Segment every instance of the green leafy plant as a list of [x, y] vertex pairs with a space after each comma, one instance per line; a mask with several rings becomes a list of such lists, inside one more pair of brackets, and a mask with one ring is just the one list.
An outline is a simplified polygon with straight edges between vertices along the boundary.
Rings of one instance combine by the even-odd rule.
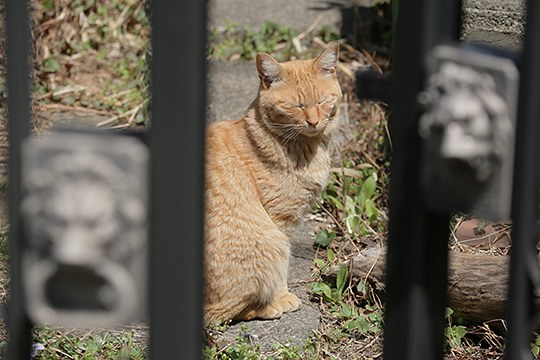
[[382, 325], [383, 321], [382, 310], [372, 305], [366, 305], [364, 308], [360, 309], [356, 307], [352, 307], [346, 304], [342, 304], [340, 316], [346, 320], [343, 325], [346, 330], [350, 333], [363, 335], [370, 334], [377, 334], [382, 332]]
[[322, 40], [326, 43], [335, 42], [333, 41], [338, 41], [341, 39], [341, 35], [335, 32], [334, 28], [332, 26], [326, 25], [319, 30], [319, 34], [318, 34]]
[[[288, 360], [299, 359], [314, 360], [319, 359], [312, 342], [308, 341], [304, 347], [296, 344], [278, 342], [272, 345], [270, 349], [263, 349], [257, 342], [255, 337], [250, 334], [249, 326], [245, 324], [241, 326], [237, 337], [231, 342], [218, 349], [218, 345], [206, 346], [203, 350], [203, 358], [206, 360], [257, 360], [261, 359], [268, 360]], [[218, 332], [225, 328], [215, 327], [212, 328]]]
[[325, 229], [319, 232], [316, 238], [315, 243], [320, 246], [325, 247], [329, 246], [334, 239], [344, 237], [364, 236], [370, 234], [375, 234], [377, 229], [381, 226], [379, 206], [377, 203], [379, 195], [381, 191], [378, 178], [377, 173], [374, 169], [365, 169], [361, 171], [356, 170], [345, 167], [342, 173], [335, 173], [322, 195], [323, 201], [321, 205], [325, 208], [328, 213], [333, 214], [334, 219], [337, 223], [338, 233]]
[[42, 65], [41, 70], [46, 73], [54, 73], [58, 71], [60, 67], [60, 63], [57, 59], [53, 57], [50, 57], [44, 60]]
[[[330, 311], [332, 315], [342, 323], [342, 329], [346, 333], [338, 334], [326, 334], [336, 339], [346, 336], [377, 334], [382, 332], [383, 317], [381, 308], [374, 304], [366, 304], [359, 308], [353, 298], [348, 295], [351, 290], [349, 274], [347, 265], [342, 264], [339, 268], [336, 278], [335, 286], [323, 281], [316, 282], [312, 284], [312, 293], [319, 297], [325, 302], [331, 305]], [[357, 291], [362, 294], [368, 293], [368, 284], [364, 281], [360, 281], [356, 287]]]
[[267, 360], [273, 360], [282, 359], [286, 360], [299, 359], [304, 359], [305, 357], [302, 351], [298, 345], [292, 345], [288, 343], [282, 344], [284, 343], [277, 343], [273, 345], [274, 354], [268, 357]]
[[275, 53], [279, 47], [281, 52], [288, 56], [293, 49], [292, 38], [297, 34], [292, 28], [268, 21], [264, 23], [256, 30], [246, 27], [239, 27], [236, 23], [228, 22], [223, 28], [219, 29], [215, 28], [210, 30], [209, 35], [209, 47], [208, 51], [209, 57], [214, 59], [243, 60], [253, 59], [258, 52]]
[[359, 229], [362, 235], [368, 233], [366, 226], [377, 219], [379, 213], [374, 203], [373, 198], [375, 194], [377, 178], [375, 171], [361, 183], [358, 179], [353, 179], [350, 181], [346, 181], [346, 185], [352, 189], [354, 195], [345, 195], [345, 215], [344, 222], [347, 230], [350, 234], [354, 234]]
[[457, 348], [461, 347], [463, 339], [466, 335], [467, 331], [466, 327], [461, 325], [452, 325], [452, 316], [454, 312], [451, 308], [447, 307], [445, 311], [445, 317], [448, 321], [448, 325], [445, 329], [445, 336], [447, 341], [447, 345], [451, 348]]
[[538, 358], [540, 354], [540, 336], [539, 334], [535, 332], [534, 335], [534, 340], [531, 344], [531, 350], [536, 359], [537, 358]]
[[336, 238], [337, 234], [327, 229], [322, 229], [317, 235], [315, 241], [316, 244], [322, 247], [326, 247]]
[[340, 41], [341, 37], [332, 28], [328, 26], [321, 28], [319, 32], [298, 34], [296, 30], [272, 21], [265, 22], [255, 29], [240, 26], [236, 23], [229, 21], [224, 26], [210, 29], [208, 36], [209, 41], [208, 56], [210, 59], [243, 60], [253, 60], [258, 52], [265, 52], [270, 54], [280, 61], [290, 60], [292, 57], [301, 58], [306, 53], [310, 55], [308, 49], [310, 41], [314, 36], [318, 36], [323, 41], [327, 43], [333, 41]]
[[[349, 279], [348, 265], [342, 264], [339, 268], [336, 279], [335, 288], [326, 282], [322, 281], [312, 283], [312, 290], [315, 295], [322, 297], [324, 301], [336, 303], [343, 299], [345, 292], [346, 292]], [[320, 259], [315, 259], [314, 262], [320, 268], [321, 272], [326, 272], [331, 267], [335, 260], [335, 254], [331, 249], [327, 249], [326, 256], [327, 254], [327, 261]]]
[[[256, 360], [261, 358], [261, 347], [253, 341], [253, 338], [250, 334], [249, 326], [245, 324], [242, 325], [238, 334], [234, 341], [219, 350], [216, 345], [204, 347], [203, 352], [203, 358], [206, 360], [238, 360], [242, 359], [251, 360]], [[218, 326], [213, 329], [219, 332], [221, 332], [228, 328], [228, 325], [222, 326]]]
[[[312, 283], [312, 291], [314, 295], [318, 296], [325, 302], [331, 305], [331, 314], [343, 322], [343, 327], [349, 335], [359, 334], [364, 335], [369, 333], [374, 334], [382, 331], [382, 311], [376, 304], [366, 304], [362, 307], [358, 307], [355, 301], [355, 297], [349, 294], [356, 293], [365, 298], [369, 292], [369, 285], [365, 280], [359, 281], [356, 287], [351, 287], [351, 280], [349, 276], [349, 268], [347, 264], [341, 264], [336, 276], [335, 285], [324, 281], [320, 281]], [[335, 261], [335, 254], [331, 249], [327, 249], [327, 260], [317, 259], [316, 265], [321, 266], [321, 271], [329, 269]]]
[[[115, 0], [107, 1], [85, 0], [45, 0], [31, 3], [35, 8], [35, 23], [37, 38], [45, 40], [35, 49], [33, 90], [35, 103], [45, 108], [59, 106], [70, 108], [84, 108], [110, 118], [109, 126], [115, 126], [119, 122], [128, 122], [118, 126], [144, 123], [147, 114], [148, 98], [149, 71], [148, 67], [150, 26], [145, 2], [133, 0]], [[52, 33], [48, 31], [51, 21], [62, 18], [62, 26], [58, 27]]]
[[38, 352], [35, 359], [58, 359], [59, 356], [72, 359], [87, 359], [91, 360], [106, 359], [125, 359], [144, 360], [147, 356], [146, 342], [141, 342], [137, 341], [135, 331], [94, 331], [84, 333], [72, 331], [50, 328], [39, 328], [34, 331], [34, 336], [35, 342], [43, 345], [43, 350]]

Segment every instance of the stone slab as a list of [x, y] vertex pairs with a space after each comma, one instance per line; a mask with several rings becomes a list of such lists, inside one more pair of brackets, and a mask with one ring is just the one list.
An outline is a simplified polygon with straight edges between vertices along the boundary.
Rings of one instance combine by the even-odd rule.
[[525, 5], [523, 0], [464, 0], [463, 5], [463, 16], [462, 35], [464, 40], [476, 42], [481, 42], [512, 50], [518, 50], [521, 46], [524, 32], [525, 16]]
[[207, 121], [228, 120], [237, 119], [241, 118], [248, 107], [256, 96], [258, 88], [258, 77], [255, 62], [237, 62], [213, 61], [208, 64], [207, 87]]
[[209, 25], [214, 27], [219, 26], [223, 26], [232, 21], [242, 26], [246, 26], [252, 28], [257, 28], [266, 21], [270, 21], [291, 27], [301, 32], [308, 27], [320, 16], [319, 27], [327, 25], [334, 25], [338, 26], [341, 20], [340, 10], [344, 7], [350, 6], [351, 1], [343, 0], [328, 1], [324, 0], [274, 0], [270, 1], [254, 0], [211, 0], [209, 3]]

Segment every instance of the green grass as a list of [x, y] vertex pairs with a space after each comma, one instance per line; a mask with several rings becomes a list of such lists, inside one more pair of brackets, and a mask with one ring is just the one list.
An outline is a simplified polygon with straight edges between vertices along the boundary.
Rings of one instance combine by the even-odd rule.
[[35, 32], [39, 35], [35, 52], [34, 67], [34, 94], [35, 104], [40, 110], [55, 109], [54, 105], [62, 105], [63, 109], [78, 108], [95, 110], [131, 124], [144, 122], [148, 103], [148, 71], [147, 60], [149, 49], [150, 26], [145, 1], [129, 0], [60, 0], [56, 1], [44, 0], [34, 2], [35, 11], [34, 22]]
[[53, 360], [61, 358], [70, 359], [101, 360], [109, 359], [112, 360], [121, 359], [142, 360], [147, 358], [147, 349], [146, 342], [141, 340], [140, 335], [134, 330], [126, 330], [88, 331], [59, 329], [48, 327], [39, 327], [34, 329], [34, 343], [38, 343], [44, 345], [44, 350], [39, 351], [35, 359]]
[[[206, 346], [203, 350], [203, 358], [206, 360], [238, 360], [242, 359], [251, 360], [290, 360], [294, 359], [313, 360], [319, 360], [320, 358], [312, 341], [309, 341], [303, 345], [276, 342], [270, 349], [264, 349], [249, 336], [249, 324], [243, 324], [236, 338], [231, 342], [221, 347], [216, 345]], [[210, 337], [213, 341], [217, 340], [217, 335], [228, 328], [226, 325], [212, 329]]]
[[289, 27], [281, 25], [275, 22], [267, 21], [256, 29], [241, 26], [233, 22], [228, 22], [224, 27], [214, 28], [210, 29], [208, 36], [209, 40], [208, 53], [208, 58], [216, 60], [253, 60], [258, 52], [265, 52], [270, 54], [280, 61], [285, 61], [291, 59], [309, 57], [313, 55], [310, 51], [310, 45], [314, 38], [325, 43], [336, 41], [342, 41], [339, 35], [329, 26], [324, 27], [316, 32], [300, 33]]

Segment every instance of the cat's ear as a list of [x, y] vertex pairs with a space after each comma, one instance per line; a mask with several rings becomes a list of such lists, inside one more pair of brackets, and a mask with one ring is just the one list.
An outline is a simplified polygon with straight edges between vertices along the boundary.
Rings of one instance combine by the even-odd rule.
[[256, 59], [256, 63], [259, 76], [261, 80], [261, 84], [266, 88], [270, 88], [271, 85], [281, 80], [281, 77], [283, 69], [279, 63], [267, 53], [258, 53]]
[[339, 43], [333, 43], [328, 46], [328, 48], [315, 60], [314, 65], [317, 70], [323, 75], [335, 76], [339, 55]]

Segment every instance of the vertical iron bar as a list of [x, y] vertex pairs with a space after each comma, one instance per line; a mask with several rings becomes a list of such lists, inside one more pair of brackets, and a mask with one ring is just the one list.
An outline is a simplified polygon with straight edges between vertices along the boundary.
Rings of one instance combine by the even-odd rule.
[[[424, 30], [419, 37], [424, 46], [424, 51], [428, 51], [432, 46], [440, 44], [449, 44], [456, 43], [460, 37], [461, 29], [461, 18], [462, 0], [436, 0], [432, 1], [426, 0], [424, 4], [426, 10], [426, 16], [419, 21], [424, 26]], [[415, 5], [412, 1], [408, 6]]]
[[540, 4], [536, 1], [527, 1], [527, 18], [521, 69], [516, 137], [515, 162], [512, 210], [512, 220], [513, 224], [508, 307], [508, 328], [505, 358], [515, 360], [534, 359], [530, 350], [530, 343], [532, 328], [531, 319], [533, 315], [533, 287], [530, 271], [527, 267], [525, 258], [534, 256], [536, 262], [537, 252], [536, 248], [537, 234], [539, 183], [539, 170], [538, 155], [540, 151], [538, 140], [540, 136], [540, 106], [538, 99], [540, 92], [540, 68], [538, 64], [540, 57], [540, 24], [537, 20], [540, 15]]
[[29, 129], [30, 112], [29, 61], [30, 34], [28, 16], [28, 2], [20, 0], [7, 0], [5, 4], [6, 8], [6, 27], [7, 33], [6, 46], [7, 68], [9, 154], [9, 192], [8, 196], [10, 221], [9, 234], [10, 285], [10, 296], [7, 315], [8, 339], [8, 345], [7, 358], [12, 360], [29, 359], [31, 347], [31, 323], [25, 310], [25, 296], [22, 285], [22, 279], [21, 256], [24, 242], [19, 213], [20, 200], [21, 144], [23, 139], [27, 136]]
[[205, 112], [204, 100], [205, 94], [206, 1], [152, 0], [151, 5], [152, 33], [152, 121], [149, 137], [152, 164], [151, 185], [152, 202], [151, 221], [150, 287], [150, 358], [158, 360], [178, 358], [187, 359], [200, 359], [202, 343], [201, 307], [202, 301], [203, 193], [203, 160]]
[[390, 193], [390, 217], [387, 262], [387, 295], [385, 312], [384, 357], [388, 360], [442, 359], [443, 350], [444, 311], [446, 304], [446, 296], [449, 217], [430, 213], [424, 205], [421, 176], [421, 142], [418, 132], [418, 121], [420, 110], [417, 104], [417, 95], [423, 88], [425, 80], [425, 60], [427, 54], [437, 43], [457, 41], [459, 35], [460, 13], [460, 1], [426, 0], [419, 2], [401, 0], [399, 6], [395, 47], [393, 115], [390, 123], [393, 143], [392, 177]]

